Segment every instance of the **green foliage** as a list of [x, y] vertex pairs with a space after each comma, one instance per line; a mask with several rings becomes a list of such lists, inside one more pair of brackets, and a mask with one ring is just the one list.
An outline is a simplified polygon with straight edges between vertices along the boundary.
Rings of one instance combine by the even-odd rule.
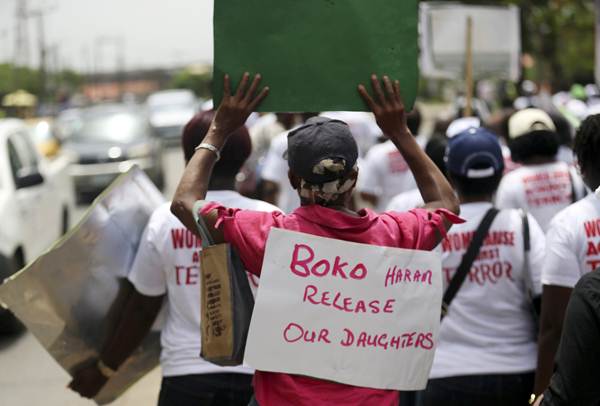
[[202, 98], [211, 98], [211, 87], [212, 75], [208, 72], [195, 72], [192, 70], [187, 69], [179, 72], [172, 78], [169, 87], [173, 88], [188, 89], [192, 90], [196, 95]]
[[23, 89], [33, 94], [39, 94], [41, 87], [41, 83], [39, 73], [35, 70], [24, 67], [16, 67], [11, 64], [0, 64], [0, 95], [4, 95], [19, 89]]
[[[22, 89], [39, 97], [42, 92], [42, 84], [41, 77], [38, 70], [25, 67], [17, 67], [11, 64], [0, 64], [0, 98], [9, 93]], [[74, 92], [83, 84], [83, 79], [81, 75], [71, 70], [64, 70], [64, 71], [49, 74], [47, 80], [47, 87], [51, 94], [55, 93], [56, 88], [60, 86]]]

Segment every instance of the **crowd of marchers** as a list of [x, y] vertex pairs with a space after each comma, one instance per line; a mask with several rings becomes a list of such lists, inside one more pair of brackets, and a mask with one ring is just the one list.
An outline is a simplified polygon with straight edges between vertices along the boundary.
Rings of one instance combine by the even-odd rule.
[[[174, 199], [153, 212], [128, 278], [134, 289], [117, 326], [96, 362], [78, 370], [69, 387], [86, 397], [94, 397], [145, 337], [164, 303], [168, 305], [161, 337], [162, 378], [158, 406], [179, 405], [457, 405], [600, 405], [600, 391], [594, 381], [599, 363], [600, 280], [594, 270], [600, 266], [600, 113], [597, 88], [587, 86], [586, 91], [521, 97], [514, 104], [489, 115], [475, 103], [472, 116], [465, 116], [463, 106], [454, 109], [453, 117], [436, 118], [433, 133], [424, 134], [419, 106], [406, 113], [397, 82], [372, 77], [370, 90], [361, 85], [359, 91], [371, 112], [343, 112], [258, 114], [253, 111], [269, 91], [259, 88], [260, 77], [244, 76], [238, 89], [230, 89], [227, 77], [224, 101], [218, 108], [200, 112], [186, 126], [180, 138], [187, 166]], [[193, 212], [197, 200], [208, 201], [197, 214], [203, 217], [216, 241], [231, 243], [249, 272], [258, 276], [269, 228], [276, 227], [342, 240], [395, 247], [439, 251], [443, 262], [444, 309], [429, 382], [423, 391], [410, 393], [357, 387], [297, 375], [253, 370], [246, 366], [220, 367], [200, 359], [200, 295], [196, 246], [177, 246], [173, 238], [185, 228], [196, 233]], [[183, 283], [177, 270], [186, 268], [195, 274]]]

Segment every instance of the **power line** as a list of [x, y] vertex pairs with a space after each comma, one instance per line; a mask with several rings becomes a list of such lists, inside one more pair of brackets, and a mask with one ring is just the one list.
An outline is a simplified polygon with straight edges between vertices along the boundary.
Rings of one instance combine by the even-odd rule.
[[14, 65], [19, 66], [25, 66], [29, 65], [29, 59], [30, 55], [29, 42], [28, 17], [27, 0], [16, 0], [16, 14], [15, 37], [15, 46], [13, 60]]

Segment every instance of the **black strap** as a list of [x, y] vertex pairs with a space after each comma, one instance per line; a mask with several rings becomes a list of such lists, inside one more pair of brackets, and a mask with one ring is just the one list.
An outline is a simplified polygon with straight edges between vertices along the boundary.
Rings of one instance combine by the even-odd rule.
[[466, 252], [463, 256], [461, 262], [449, 284], [443, 296], [441, 318], [443, 319], [447, 313], [451, 303], [464, 281], [471, 268], [471, 267], [479, 252], [485, 238], [496, 216], [500, 211], [496, 208], [492, 207], [486, 213], [474, 234], [471, 242]]
[[540, 296], [535, 296], [535, 290], [533, 278], [531, 271], [530, 257], [529, 256], [531, 250], [530, 235], [530, 227], [527, 212], [521, 209], [520, 213], [522, 220], [522, 229], [524, 245], [524, 260], [523, 273], [526, 289], [526, 296], [530, 305], [531, 311], [536, 328], [536, 337], [537, 335], [537, 330], [539, 325], [540, 307], [541, 301]]
[[522, 224], [522, 228], [524, 244], [524, 249], [525, 253], [529, 253], [531, 248], [530, 239], [530, 231], [528, 217], [527, 212], [523, 211], [521, 212]]
[[568, 172], [571, 185], [571, 192], [572, 194], [571, 203], [573, 203], [577, 202], [578, 199], [576, 193], [575, 181], [570, 168], [568, 168]]

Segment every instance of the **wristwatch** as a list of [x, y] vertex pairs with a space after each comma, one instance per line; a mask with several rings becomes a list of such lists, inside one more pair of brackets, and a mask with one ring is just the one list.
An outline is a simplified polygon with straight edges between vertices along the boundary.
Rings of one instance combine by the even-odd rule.
[[98, 369], [101, 373], [103, 375], [107, 378], [109, 379], [110, 378], [116, 374], [116, 370], [113, 369], [109, 367], [100, 359], [99, 358], [96, 365]]

